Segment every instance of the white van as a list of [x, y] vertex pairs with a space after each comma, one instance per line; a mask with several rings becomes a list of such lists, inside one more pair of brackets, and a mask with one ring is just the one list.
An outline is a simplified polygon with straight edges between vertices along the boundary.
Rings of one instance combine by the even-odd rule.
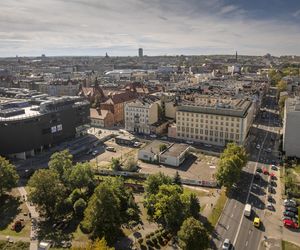
[[244, 216], [248, 217], [252, 216], [251, 215], [252, 208], [250, 204], [246, 204], [245, 207], [244, 212]]

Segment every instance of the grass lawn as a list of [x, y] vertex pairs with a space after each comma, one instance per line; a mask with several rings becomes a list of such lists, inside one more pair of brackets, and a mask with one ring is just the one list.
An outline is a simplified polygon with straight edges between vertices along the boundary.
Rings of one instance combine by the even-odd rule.
[[211, 224], [214, 228], [221, 214], [227, 200], [227, 197], [224, 189], [222, 189], [220, 195], [220, 196], [215, 205], [213, 208], [213, 212], [209, 215], [207, 219]]
[[290, 242], [286, 241], [282, 241], [282, 250], [300, 250], [300, 246], [298, 246]]
[[210, 190], [207, 192], [203, 190], [197, 190], [199, 189], [190, 188], [185, 186], [183, 187], [184, 191], [184, 192], [189, 193], [187, 194], [194, 193], [196, 196], [201, 197], [208, 196], [214, 191]]
[[27, 242], [18, 241], [14, 243], [9, 243], [6, 241], [0, 240], [0, 249], [11, 250], [29, 250], [29, 246], [30, 244], [31, 243]]
[[[17, 189], [13, 189], [9, 195], [2, 197], [3, 200], [0, 201], [0, 235], [10, 236], [29, 237], [30, 237], [30, 232], [31, 222], [28, 216], [28, 211], [29, 212], [27, 207], [25, 203], [20, 199], [19, 198], [19, 193]], [[24, 226], [20, 232], [13, 231], [12, 232], [11, 227], [15, 221], [20, 219], [25, 221], [24, 222]], [[27, 216], [23, 216], [26, 212]]]

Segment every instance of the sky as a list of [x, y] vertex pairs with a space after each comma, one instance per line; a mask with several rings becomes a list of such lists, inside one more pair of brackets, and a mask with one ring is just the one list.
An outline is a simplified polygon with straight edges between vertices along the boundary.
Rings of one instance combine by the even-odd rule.
[[158, 55], [175, 55], [232, 54], [237, 50], [239, 54], [250, 55], [263, 55], [267, 53], [274, 55], [300, 55], [300, 0], [138, 0], [0, 0], [0, 57], [15, 56], [37, 56], [43, 54], [47, 56], [72, 56], [76, 55], [89, 56], [103, 56], [106, 52], [112, 56], [137, 56], [139, 46], [144, 49], [144, 54], [151, 56]]

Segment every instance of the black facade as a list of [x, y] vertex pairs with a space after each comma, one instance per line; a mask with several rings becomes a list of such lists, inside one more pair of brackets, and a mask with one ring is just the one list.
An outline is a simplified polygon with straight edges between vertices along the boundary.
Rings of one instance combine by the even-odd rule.
[[75, 103], [59, 109], [26, 118], [12, 119], [0, 119], [0, 155], [7, 155], [35, 150], [41, 150], [42, 147], [57, 144], [69, 138], [75, 137], [81, 133], [79, 129], [80, 127], [90, 123], [89, 118], [89, 103], [79, 102], [81, 103]]

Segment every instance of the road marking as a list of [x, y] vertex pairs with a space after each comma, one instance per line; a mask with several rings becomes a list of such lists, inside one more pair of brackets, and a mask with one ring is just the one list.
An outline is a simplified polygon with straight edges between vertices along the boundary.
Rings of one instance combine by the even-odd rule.
[[230, 226], [228, 225], [226, 228], [226, 230], [229, 230]]
[[237, 204], [235, 204], [234, 208], [238, 207], [237, 206]]
[[233, 214], [231, 214], [231, 218], [233, 218]]
[[248, 244], [248, 241], [246, 241], [245, 245], [247, 248]]
[[249, 230], [248, 234], [250, 235], [252, 232], [252, 230]]
[[[248, 189], [248, 193], [245, 204], [249, 203], [248, 202], [251, 191], [251, 189], [254, 179], [254, 175], [256, 171], [259, 159], [260, 159], [260, 157], [262, 150], [263, 147], [267, 137], [269, 133], [268, 131], [267, 131], [265, 136], [262, 142], [261, 147], [261, 148], [257, 157], [257, 160], [255, 166], [253, 174], [252, 172], [252, 177], [249, 190]], [[242, 214], [240, 221], [235, 238], [234, 237], [233, 245], [235, 246], [237, 240], [241, 227], [242, 222], [244, 218]], [[270, 123], [270, 117], [268, 123], [269, 125]]]

